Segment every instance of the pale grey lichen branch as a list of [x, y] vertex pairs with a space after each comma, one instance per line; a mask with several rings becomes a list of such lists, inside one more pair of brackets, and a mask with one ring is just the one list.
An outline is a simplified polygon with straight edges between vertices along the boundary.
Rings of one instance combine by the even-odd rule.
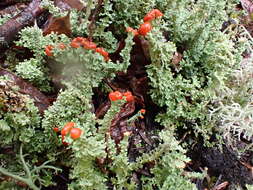
[[21, 143], [20, 150], [20, 157], [24, 170], [25, 170], [26, 176], [24, 177], [14, 174], [13, 173], [8, 171], [2, 167], [0, 167], [0, 173], [6, 176], [8, 176], [18, 181], [20, 181], [26, 184], [27, 184], [28, 187], [34, 190], [40, 190], [40, 188], [36, 186], [35, 182], [36, 182], [37, 179], [39, 182], [44, 181], [38, 177], [37, 174], [37, 173], [43, 169], [51, 169], [57, 171], [61, 171], [61, 169], [57, 168], [56, 167], [47, 165], [49, 162], [53, 162], [51, 161], [47, 161], [42, 164], [42, 165], [31, 170], [29, 169], [28, 165], [25, 161], [23, 153], [23, 146]]

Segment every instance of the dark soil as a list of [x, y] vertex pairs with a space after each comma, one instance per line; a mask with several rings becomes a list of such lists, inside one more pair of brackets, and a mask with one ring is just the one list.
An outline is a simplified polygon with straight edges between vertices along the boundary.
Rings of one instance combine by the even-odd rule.
[[[242, 187], [245, 187], [245, 184], [253, 184], [253, 177], [252, 168], [250, 167], [253, 156], [252, 152], [244, 155], [239, 159], [237, 155], [229, 148], [224, 145], [220, 148], [214, 147], [204, 147], [203, 144], [198, 144], [190, 153], [189, 151], [189, 156], [193, 162], [190, 168], [197, 171], [201, 168], [203, 169], [207, 168], [208, 174], [211, 178], [215, 177], [214, 183], [220, 183], [226, 181]], [[198, 184], [198, 189], [202, 190], [209, 185], [207, 181], [203, 181]], [[229, 185], [228, 187], [225, 189], [229, 189]]]

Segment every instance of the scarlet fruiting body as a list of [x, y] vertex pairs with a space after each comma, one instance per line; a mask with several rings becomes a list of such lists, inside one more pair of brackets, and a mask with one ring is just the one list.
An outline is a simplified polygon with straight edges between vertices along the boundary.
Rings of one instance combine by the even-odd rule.
[[64, 136], [66, 136], [69, 132], [75, 125], [75, 123], [73, 122], [68, 122], [63, 128], [61, 131], [61, 135]]
[[96, 47], [97, 47], [95, 43], [91, 41], [89, 41], [86, 39], [85, 38], [82, 42], [83, 47], [86, 49], [96, 49]]
[[86, 41], [86, 38], [80, 37], [76, 37], [78, 38], [75, 38], [71, 41], [70, 46], [74, 48], [78, 48], [82, 46], [84, 41]]
[[[84, 49], [93, 50], [94, 50], [102, 55], [107, 62], [109, 60], [109, 56], [108, 52], [107, 52], [102, 48], [98, 47], [97, 49], [97, 45], [93, 42], [90, 40], [86, 38], [81, 37], [77, 37], [73, 39], [70, 44], [71, 47], [76, 48], [83, 47]], [[62, 45], [61, 46], [60, 48], [63, 49], [66, 47]]]
[[126, 101], [129, 102], [133, 101], [134, 99], [134, 97], [130, 91], [126, 91], [128, 92], [123, 93], [123, 97], [124, 95], [126, 97]]
[[146, 112], [146, 110], [145, 109], [141, 109], [140, 112], [140, 113], [145, 114]]
[[103, 48], [99, 47], [95, 49], [95, 51], [103, 56], [106, 61], [110, 60], [109, 59], [109, 53], [104, 50]]
[[153, 9], [154, 13], [155, 11], [155, 16], [156, 18], [164, 16], [163, 15], [163, 13], [158, 9]]
[[152, 30], [152, 26], [151, 23], [147, 22], [144, 22], [144, 23], [140, 25], [138, 32], [139, 34], [144, 36], [148, 34], [147, 33], [151, 31]]
[[47, 47], [46, 45], [45, 52], [47, 56], [53, 56], [52, 49], [53, 51], [53, 46], [52, 45], [48, 45]]
[[96, 47], [96, 52], [100, 54], [105, 57], [108, 57], [109, 56], [108, 52], [106, 52], [103, 48], [99, 47], [97, 49]]
[[53, 129], [55, 132], [59, 132], [59, 128], [58, 127], [54, 127]]
[[81, 134], [82, 134], [82, 130], [78, 128], [72, 128], [70, 131], [70, 136], [72, 139], [76, 139], [80, 138]]
[[154, 9], [152, 10], [144, 16], [144, 19], [143, 17], [144, 22], [146, 22], [154, 20], [156, 18], [163, 16], [163, 14], [160, 10], [156, 9]]
[[155, 19], [155, 12], [153, 11], [151, 11], [145, 15], [143, 19], [145, 23], [146, 22], [151, 21]]
[[111, 101], [116, 101], [117, 99], [115, 95], [114, 96], [114, 92], [110, 92], [109, 95], [110, 102]]
[[109, 99], [112, 101], [114, 101], [122, 99], [122, 93], [118, 91], [113, 92], [109, 93]]
[[115, 91], [114, 94], [117, 99], [118, 100], [122, 99], [122, 93], [118, 91]]
[[77, 37], [73, 39], [77, 41], [75, 42], [80, 42], [81, 43], [85, 40], [87, 39], [82, 37], [81, 37]]
[[80, 43], [77, 42], [73, 40], [72, 41], [70, 44], [71, 47], [75, 48], [79, 48], [81, 46]]

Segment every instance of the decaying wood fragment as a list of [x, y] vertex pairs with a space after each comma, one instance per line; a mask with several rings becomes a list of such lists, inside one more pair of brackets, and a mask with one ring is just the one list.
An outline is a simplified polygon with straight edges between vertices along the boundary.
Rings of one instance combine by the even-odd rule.
[[21, 78], [17, 76], [13, 73], [4, 69], [0, 68], [0, 76], [7, 76], [11, 79], [12, 79], [16, 86], [17, 85], [19, 88], [19, 92], [23, 94], [29, 95], [34, 101], [35, 104], [38, 108], [41, 114], [48, 108], [50, 104], [48, 98], [36, 88]]
[[253, 2], [250, 0], [240, 0], [242, 6], [244, 10], [245, 10], [249, 13], [251, 13], [249, 14], [253, 13]]
[[0, 16], [4, 16], [2, 15], [9, 14], [14, 15], [25, 9], [27, 7], [25, 3], [17, 3], [17, 4], [9, 6], [1, 10], [0, 11]]
[[14, 4], [20, 2], [20, 0], [1, 0], [0, 3], [0, 8], [2, 6], [6, 6]]
[[14, 17], [9, 20], [4, 24], [0, 26], [0, 48], [8, 45], [13, 41], [20, 30], [26, 26], [33, 24], [37, 16], [38, 16], [45, 10], [40, 7], [41, 0], [33, 0], [24, 10]]

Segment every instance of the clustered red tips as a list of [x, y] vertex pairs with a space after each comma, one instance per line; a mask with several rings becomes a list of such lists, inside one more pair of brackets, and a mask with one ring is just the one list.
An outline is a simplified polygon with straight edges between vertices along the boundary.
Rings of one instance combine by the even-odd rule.
[[81, 47], [82, 44], [81, 43], [77, 38], [75, 38], [71, 41], [70, 46], [73, 48], [77, 48]]
[[163, 15], [163, 14], [160, 10], [156, 9], [154, 9], [152, 10], [144, 16], [143, 20], [145, 21], [143, 22], [148, 22], [153, 20], [159, 17], [162, 17]]
[[129, 91], [122, 93], [118, 91], [113, 91], [115, 92], [110, 92], [109, 94], [109, 98], [111, 101], [115, 101], [123, 99], [124, 96], [126, 100], [128, 102], [130, 102], [134, 100], [134, 97], [130, 91]]
[[138, 30], [134, 29], [130, 27], [127, 27], [126, 30], [128, 32], [132, 32], [134, 36], [141, 35], [143, 36], [148, 35], [146, 34], [152, 30], [152, 26], [150, 22], [155, 19], [163, 16], [163, 14], [160, 10], [156, 9], [154, 9], [152, 10], [148, 13], [145, 15], [143, 19], [144, 23], [140, 24], [140, 26]]
[[141, 24], [138, 30], [138, 32], [139, 34], [144, 36], [148, 34], [147, 33], [151, 31], [152, 30], [152, 26], [150, 22], [143, 22], [145, 23]]
[[93, 50], [95, 50], [97, 46], [94, 42], [88, 40], [84, 40], [82, 44], [84, 49]]
[[73, 122], [70, 122], [66, 123], [66, 124], [61, 131], [61, 135], [64, 136], [66, 136], [75, 125], [75, 123]]
[[96, 47], [98, 46], [93, 42], [92, 41], [87, 39], [88, 38], [78, 37], [74, 39], [73, 39], [71, 43], [73, 42], [74, 44], [77, 43], [79, 48], [80, 47], [82, 46], [84, 49], [93, 50], [98, 53], [102, 55], [107, 62], [109, 59], [109, 53], [104, 50], [104, 49], [100, 47]]
[[78, 48], [83, 47], [85, 49], [90, 49], [88, 50], [94, 49], [96, 48], [96, 44], [95, 43], [91, 41], [86, 38], [81, 37], [77, 37], [75, 38], [71, 41], [70, 46], [74, 48]]
[[140, 112], [140, 113], [145, 114], [146, 112], [146, 110], [145, 109], [141, 109]]
[[53, 51], [54, 46], [50, 45], [47, 45], [45, 48], [45, 52], [47, 56], [53, 56], [52, 49]]
[[[52, 51], [55, 47], [52, 45], [47, 45], [45, 48], [45, 54], [48, 56], [53, 56], [53, 52]], [[62, 50], [66, 48], [66, 45], [63, 43], [59, 43], [57, 47]]]
[[[128, 27], [126, 29], [127, 32], [129, 32], [133, 33], [134, 36], [140, 35], [144, 36], [148, 34], [152, 29], [152, 26], [150, 22], [155, 19], [163, 16], [163, 14], [160, 10], [156, 9], [154, 9], [145, 15], [143, 19], [144, 23], [140, 24], [140, 26], [138, 30]], [[97, 46], [95, 43], [88, 39], [83, 37], [76, 37], [71, 41], [70, 46], [73, 48], [78, 48], [83, 47], [84, 49], [93, 50], [98, 53], [102, 55], [107, 62], [109, 59], [109, 54], [102, 48]], [[49, 45], [48, 44], [45, 48], [45, 54], [48, 56], [53, 56], [53, 52], [52, 51], [54, 47], [55, 46]], [[66, 48], [65, 44], [64, 43], [60, 43], [58, 46], [58, 48], [62, 50]]]
[[56, 133], [59, 132], [59, 128], [58, 127], [54, 127], [53, 129]]
[[[83, 37], [76, 37], [70, 42], [70, 46], [73, 48], [78, 48], [83, 47], [84, 49], [93, 50], [98, 53], [102, 55], [107, 62], [109, 59], [109, 53], [107, 52], [102, 48], [97, 46], [95, 43], [88, 39]], [[54, 47], [55, 46], [49, 45], [48, 44], [45, 48], [45, 54], [48, 56], [53, 56], [53, 52], [52, 51]], [[66, 48], [66, 45], [63, 43], [59, 43], [58, 46], [58, 48], [62, 50]]]
[[121, 100], [123, 96], [122, 97], [122, 93], [118, 91], [113, 91], [115, 92], [110, 92], [109, 94], [109, 98], [112, 102], [113, 101]]
[[[67, 122], [61, 131], [62, 139], [62, 143], [67, 146], [68, 144], [69, 143], [65, 142], [65, 136], [69, 134], [70, 132], [70, 137], [75, 140], [76, 139], [80, 138], [81, 134], [82, 134], [82, 130], [79, 128], [74, 128], [75, 124], [74, 122], [68, 122], [68, 124]], [[55, 132], [59, 132], [58, 131], [59, 129], [57, 128], [58, 130], [56, 131], [55, 129], [55, 128], [53, 129]]]
[[70, 131], [70, 136], [72, 139], [76, 139], [80, 138], [82, 131], [80, 128], [72, 128]]
[[106, 61], [110, 60], [109, 59], [109, 53], [104, 50], [103, 48], [99, 47], [95, 49], [95, 51], [103, 56]]
[[123, 93], [123, 96], [125, 96], [127, 102], [130, 102], [134, 100], [134, 97], [130, 91], [126, 91], [128, 92]]

